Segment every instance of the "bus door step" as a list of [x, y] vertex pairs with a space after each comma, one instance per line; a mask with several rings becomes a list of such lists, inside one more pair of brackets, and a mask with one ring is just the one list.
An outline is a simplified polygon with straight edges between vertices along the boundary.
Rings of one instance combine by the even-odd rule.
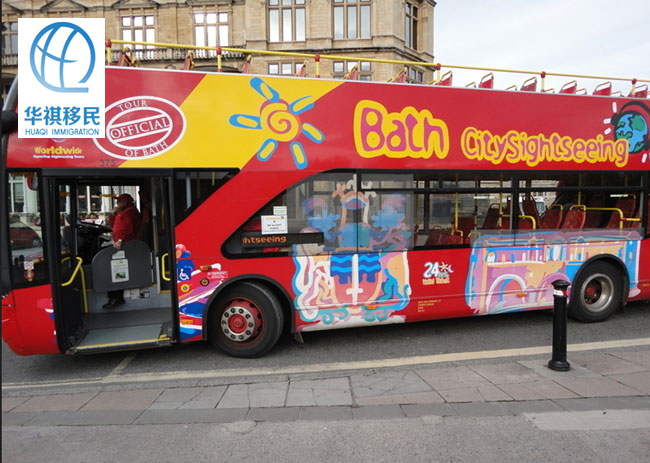
[[152, 324], [107, 328], [89, 330], [83, 338], [77, 345], [70, 348], [69, 353], [83, 353], [113, 351], [158, 347], [171, 344], [168, 327], [166, 323], [157, 323]]

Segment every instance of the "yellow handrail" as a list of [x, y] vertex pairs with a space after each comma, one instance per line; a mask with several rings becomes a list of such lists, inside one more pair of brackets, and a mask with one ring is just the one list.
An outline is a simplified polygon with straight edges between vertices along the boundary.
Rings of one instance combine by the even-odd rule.
[[[64, 287], [69, 286], [74, 280], [81, 267], [83, 261], [81, 257], [76, 256], [77, 264], [77, 265], [72, 275], [68, 281], [66, 283], [62, 283], [61, 286]], [[70, 257], [66, 257], [60, 262], [62, 263], [70, 259]]]
[[519, 215], [518, 218], [523, 219], [527, 219], [531, 220], [533, 229], [535, 229], [537, 228], [536, 223], [536, 221], [534, 217], [529, 215]]
[[[86, 314], [88, 313], [87, 292], [85, 278], [85, 273], [82, 268], [83, 260], [82, 258], [77, 256], [76, 258], [77, 262], [77, 265], [70, 279], [66, 283], [62, 283], [61, 286], [64, 287], [69, 286], [74, 280], [78, 272], [81, 271], [82, 287], [83, 300], [84, 308], [84, 313]], [[60, 262], [62, 263], [70, 259], [70, 257], [66, 257]]]
[[[534, 217], [533, 216], [525, 215], [518, 215], [518, 218], [529, 219], [532, 221], [533, 229], [536, 229], [536, 221]], [[501, 217], [504, 217], [509, 219], [511, 216], [508, 214], [502, 214]]]
[[171, 281], [170, 277], [165, 276], [168, 271], [166, 268], [165, 261], [165, 257], [169, 257], [169, 253], [166, 253], [161, 256], [161, 277], [166, 281]]
[[[317, 63], [321, 59], [348, 61], [359, 61], [359, 56], [330, 55], [306, 53], [248, 49], [244, 48], [199, 46], [168, 43], [115, 40], [108, 40], [107, 44], [151, 46], [158, 47], [217, 51], [217, 58], [219, 66], [222, 52], [265, 55], [309, 58], [316, 59]], [[431, 63], [419, 61], [393, 60], [363, 57], [363, 61], [411, 66], [431, 67], [439, 71], [441, 67], [452, 69], [477, 70], [493, 72], [502, 72], [551, 76], [606, 80], [633, 81], [635, 85], [642, 82], [650, 83], [650, 79], [632, 79], [628, 78], [548, 72], [542, 71], [522, 70], [453, 65], [437, 63]]]

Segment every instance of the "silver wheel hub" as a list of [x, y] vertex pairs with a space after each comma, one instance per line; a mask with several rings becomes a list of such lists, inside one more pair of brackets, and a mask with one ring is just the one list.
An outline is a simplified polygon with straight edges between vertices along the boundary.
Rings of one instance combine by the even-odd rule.
[[223, 312], [221, 319], [221, 328], [225, 336], [232, 341], [245, 341], [251, 338], [255, 332], [256, 324], [254, 315], [248, 308], [241, 306], [230, 306]]
[[597, 313], [607, 309], [612, 302], [612, 299], [614, 295], [614, 284], [609, 276], [601, 273], [592, 275], [584, 281], [580, 290], [584, 307], [590, 312]]

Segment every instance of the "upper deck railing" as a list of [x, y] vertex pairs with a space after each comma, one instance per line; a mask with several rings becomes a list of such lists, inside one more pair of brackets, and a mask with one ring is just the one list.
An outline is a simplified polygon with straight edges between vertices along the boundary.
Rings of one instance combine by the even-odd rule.
[[[495, 82], [495, 73], [521, 74], [529, 76], [520, 86], [512, 85], [505, 90], [513, 90], [550, 93], [555, 92], [565, 94], [587, 94], [587, 89], [579, 87], [577, 79], [583, 79], [601, 82], [595, 86], [592, 94], [604, 96], [625, 96], [640, 98], [649, 98], [648, 87], [650, 79], [643, 79], [524, 70], [453, 65], [416, 61], [394, 60], [341, 55], [246, 49], [233, 47], [216, 47], [163, 43], [154, 43], [118, 40], [106, 40], [106, 59], [108, 63], [124, 66], [138, 66], [140, 62], [167, 59], [184, 59], [184, 69], [189, 70], [194, 69], [194, 59], [215, 59], [217, 72], [224, 72], [223, 59], [246, 59], [240, 72], [247, 73], [253, 56], [279, 56], [305, 59], [304, 64], [296, 75], [305, 76], [306, 64], [311, 60], [315, 65], [315, 77], [320, 78], [320, 65], [323, 60], [338, 61], [359, 61], [399, 65], [405, 66], [397, 75], [389, 80], [398, 83], [407, 81], [407, 68], [413, 66], [431, 68], [435, 78], [427, 84], [443, 86], [452, 86], [454, 70], [463, 70], [487, 72], [480, 80], [468, 83], [465, 87], [493, 89]], [[547, 86], [547, 77], [562, 77], [571, 79], [556, 90]], [[620, 90], [613, 91], [612, 81], [629, 83], [631, 86], [626, 96]], [[357, 74], [356, 68], [352, 68], [343, 79], [355, 79]], [[121, 50], [113, 50], [113, 44], [126, 46]], [[133, 50], [127, 46], [141, 47]]]

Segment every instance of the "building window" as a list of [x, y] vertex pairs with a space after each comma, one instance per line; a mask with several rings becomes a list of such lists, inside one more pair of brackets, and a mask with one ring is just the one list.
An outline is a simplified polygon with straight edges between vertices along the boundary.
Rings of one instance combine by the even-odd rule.
[[418, 22], [419, 8], [415, 5], [406, 1], [405, 8], [405, 45], [413, 49], [418, 49]]
[[17, 55], [18, 51], [18, 38], [17, 34], [18, 28], [18, 23], [14, 21], [12, 22], [2, 22], [2, 29], [3, 55]]
[[338, 79], [342, 79], [357, 66], [357, 74], [354, 80], [371, 81], [372, 79], [372, 73], [371, 62], [367, 61], [333, 61], [333, 78]]
[[268, 74], [273, 75], [296, 75], [301, 69], [304, 63], [290, 62], [281, 62], [277, 63], [268, 63]]
[[[126, 41], [145, 42], [155, 42], [155, 24], [153, 15], [135, 15], [131, 16], [121, 16], [121, 38]], [[142, 45], [135, 45], [134, 49], [142, 49], [146, 47]], [[147, 46], [148, 49], [153, 48], [152, 46]]]
[[305, 0], [268, 0], [269, 38], [270, 42], [278, 42], [305, 41], [306, 19]]
[[213, 12], [194, 12], [193, 15], [195, 45], [213, 47], [220, 46], [229, 47], [229, 32], [228, 13], [222, 12], [217, 13]]
[[360, 39], [370, 38], [370, 15], [371, 9], [370, 0], [333, 0], [333, 23], [334, 39], [353, 39], [362, 38]]
[[[229, 14], [226, 12], [221, 12], [209, 11], [206, 7], [201, 10], [194, 10], [192, 14], [193, 22], [195, 45], [200, 46], [214, 47], [221, 46], [226, 47], [230, 45], [229, 36]], [[199, 58], [206, 58], [216, 56], [216, 50], [195, 50], [195, 56]]]
[[422, 83], [423, 81], [423, 72], [417, 68], [413, 68], [409, 67], [408, 69], [407, 67], [407, 81], [409, 82], [418, 83]]

